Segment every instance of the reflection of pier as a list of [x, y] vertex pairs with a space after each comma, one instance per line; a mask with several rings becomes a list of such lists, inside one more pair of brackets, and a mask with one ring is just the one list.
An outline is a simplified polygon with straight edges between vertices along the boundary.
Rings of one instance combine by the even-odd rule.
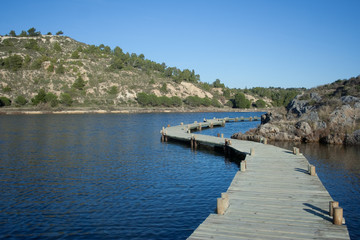
[[[161, 132], [163, 141], [171, 139], [188, 143], [194, 148], [204, 145], [222, 149], [227, 154], [246, 156], [245, 160], [240, 159], [240, 170], [235, 176], [226, 193], [222, 193], [217, 200], [217, 214], [210, 214], [205, 220], [188, 239], [349, 239], [349, 234], [346, 225], [343, 225], [342, 209], [336, 206], [329, 208], [329, 203], [333, 200], [315, 173], [315, 167], [310, 165], [303, 155], [295, 147], [293, 152], [270, 145], [253, 142], [196, 134], [192, 131], [209, 127], [222, 126], [229, 121], [244, 121], [259, 120], [259, 118], [225, 118], [221, 119], [204, 120], [200, 123], [195, 123], [163, 128]], [[329, 216], [330, 208], [334, 216]], [[214, 198], [214, 207], [216, 202]]]

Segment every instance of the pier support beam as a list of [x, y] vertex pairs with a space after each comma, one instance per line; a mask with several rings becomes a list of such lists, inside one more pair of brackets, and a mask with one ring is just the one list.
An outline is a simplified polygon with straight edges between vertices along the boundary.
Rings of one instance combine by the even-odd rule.
[[300, 149], [296, 147], [293, 147], [293, 154], [298, 155], [300, 155]]
[[240, 170], [241, 172], [245, 172], [246, 170], [246, 160], [242, 160], [240, 163]]
[[329, 204], [329, 215], [332, 216], [333, 216], [334, 210], [335, 207], [339, 207], [339, 202], [335, 201], [330, 201]]
[[310, 165], [309, 168], [309, 173], [311, 176], [315, 176], [316, 174], [315, 166], [314, 165]]
[[229, 198], [227, 193], [222, 193], [221, 196], [221, 198], [217, 198], [217, 214], [223, 215], [229, 206]]
[[197, 145], [196, 138], [193, 134], [191, 137], [190, 143], [191, 145], [191, 149], [197, 149]]
[[335, 225], [342, 225], [343, 219], [343, 208], [339, 207], [334, 207], [334, 211], [333, 222]]

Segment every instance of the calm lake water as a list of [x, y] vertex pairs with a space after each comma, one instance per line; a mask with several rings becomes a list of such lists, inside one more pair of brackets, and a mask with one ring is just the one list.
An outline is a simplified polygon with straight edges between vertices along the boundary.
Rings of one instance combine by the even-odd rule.
[[[0, 116], [0, 238], [23, 239], [186, 239], [205, 218], [215, 210], [217, 196], [226, 191], [238, 168], [236, 164], [230, 162], [219, 153], [205, 150], [193, 151], [187, 145], [174, 143], [160, 143], [160, 132], [162, 126], [201, 121], [205, 118], [222, 117], [260, 116], [262, 113], [173, 113], [171, 114], [134, 114], [74, 115]], [[344, 213], [352, 238], [359, 238], [360, 191], [359, 148], [340, 149], [332, 147], [301, 145], [302, 151], [317, 168], [318, 174], [331, 194], [344, 208]], [[258, 122], [227, 123], [226, 128], [216, 128], [202, 131], [203, 134], [216, 135], [223, 132], [226, 138], [239, 131], [244, 132], [260, 123]]]
[[[235, 164], [229, 162], [221, 155], [215, 152], [199, 151], [193, 152], [186, 144], [160, 143], [160, 131], [162, 126], [201, 121], [205, 118], [233, 116], [260, 116], [259, 113], [194, 113], [190, 114], [150, 114], [78, 115], [0, 116], [0, 238], [26, 239], [185, 239], [216, 208], [216, 198], [226, 191], [238, 168]], [[230, 131], [224, 135], [229, 137], [235, 131], [248, 129], [256, 126], [260, 122], [228, 124]], [[216, 128], [221, 132], [227, 128]]]

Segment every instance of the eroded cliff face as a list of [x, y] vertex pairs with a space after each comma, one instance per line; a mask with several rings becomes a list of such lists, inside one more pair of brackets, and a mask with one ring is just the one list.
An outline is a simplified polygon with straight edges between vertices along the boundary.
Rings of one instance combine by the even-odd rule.
[[297, 96], [287, 107], [287, 111], [281, 112], [268, 112], [262, 116], [261, 124], [257, 129], [253, 129], [245, 133], [235, 133], [231, 138], [246, 140], [259, 141], [263, 138], [267, 138], [270, 141], [284, 141], [307, 142], [320, 142], [328, 144], [360, 144], [360, 98], [355, 96], [346, 96], [326, 98], [315, 92], [313, 92], [304, 97], [304, 95]]

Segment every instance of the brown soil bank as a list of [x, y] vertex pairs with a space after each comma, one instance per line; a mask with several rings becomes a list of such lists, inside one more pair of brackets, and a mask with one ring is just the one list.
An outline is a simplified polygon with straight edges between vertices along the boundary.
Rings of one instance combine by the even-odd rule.
[[[253, 129], [245, 133], [237, 133], [233, 134], [232, 138], [245, 140], [260, 141], [263, 137], [271, 141], [286, 141], [309, 142], [319, 142], [329, 144], [337, 144], [360, 145], [360, 102], [358, 82], [360, 79], [358, 76], [354, 86], [357, 90], [353, 96], [343, 94], [339, 93], [339, 88], [347, 85], [349, 81], [338, 82], [333, 91], [329, 88], [320, 87], [316, 89], [312, 89], [305, 93], [296, 97], [283, 111], [279, 110], [266, 113], [262, 117], [261, 124], [257, 129]], [[321, 94], [314, 91], [319, 90]]]

